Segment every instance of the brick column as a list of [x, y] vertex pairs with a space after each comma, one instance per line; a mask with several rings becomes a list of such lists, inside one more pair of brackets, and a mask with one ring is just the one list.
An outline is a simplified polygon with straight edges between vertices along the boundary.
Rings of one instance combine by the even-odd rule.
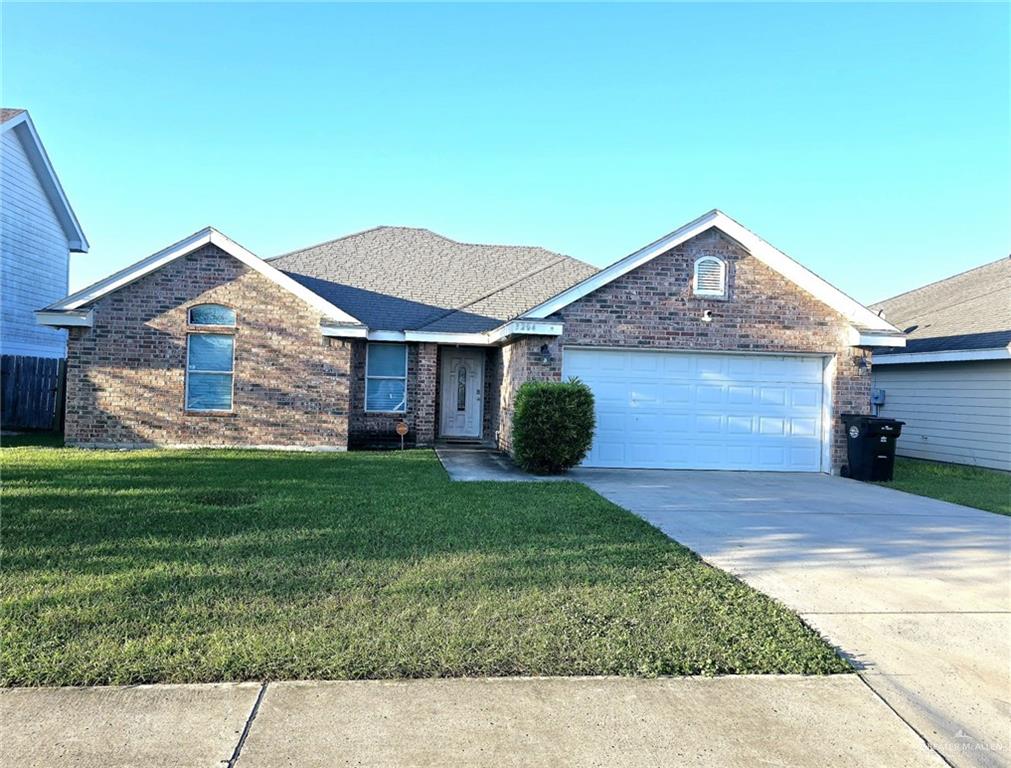
[[432, 445], [435, 441], [436, 427], [435, 422], [437, 390], [437, 367], [438, 357], [437, 352], [438, 346], [434, 343], [420, 343], [418, 347], [416, 380], [418, 389], [416, 399], [415, 429], [416, 433], [415, 440], [417, 445], [422, 446]]

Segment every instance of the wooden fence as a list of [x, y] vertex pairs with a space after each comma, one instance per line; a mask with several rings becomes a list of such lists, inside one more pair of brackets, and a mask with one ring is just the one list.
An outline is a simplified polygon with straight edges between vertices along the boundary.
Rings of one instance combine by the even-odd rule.
[[60, 430], [62, 426], [65, 392], [66, 361], [62, 359], [4, 355], [0, 359], [0, 426], [5, 429], [47, 429]]

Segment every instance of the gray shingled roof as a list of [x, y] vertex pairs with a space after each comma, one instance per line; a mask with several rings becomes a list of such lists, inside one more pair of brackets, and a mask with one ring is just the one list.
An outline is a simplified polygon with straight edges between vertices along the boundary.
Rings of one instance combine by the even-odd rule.
[[17, 108], [0, 108], [0, 124], [4, 123], [22, 113], [25, 110]]
[[1003, 347], [1011, 343], [1011, 256], [874, 304], [870, 308], [874, 310], [884, 309], [886, 319], [898, 328], [907, 332], [907, 346], [889, 351], [895, 353], [907, 353], [981, 349]]
[[496, 327], [595, 273], [596, 268], [575, 259], [537, 247], [468, 244], [456, 242], [425, 229], [398, 227], [379, 227], [269, 259], [271, 264], [316, 293], [361, 320], [372, 330], [419, 330], [449, 332], [483, 332]]

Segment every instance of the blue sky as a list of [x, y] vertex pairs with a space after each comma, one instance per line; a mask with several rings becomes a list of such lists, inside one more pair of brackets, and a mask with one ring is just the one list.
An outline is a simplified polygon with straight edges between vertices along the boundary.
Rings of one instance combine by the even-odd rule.
[[263, 257], [381, 224], [422, 226], [463, 241], [542, 245], [603, 266], [717, 206], [847, 292], [869, 302], [1007, 255], [1011, 244], [1009, 128], [1009, 16], [1006, 4], [748, 5], [183, 5], [119, 4], [23, 5], [3, 4], [2, 102], [29, 109], [93, 246], [90, 254], [73, 257], [71, 285], [79, 288], [210, 223]]

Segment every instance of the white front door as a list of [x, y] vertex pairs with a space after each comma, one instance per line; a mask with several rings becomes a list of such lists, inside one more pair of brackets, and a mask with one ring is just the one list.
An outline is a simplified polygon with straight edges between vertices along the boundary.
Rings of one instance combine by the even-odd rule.
[[447, 437], [465, 437], [480, 438], [482, 434], [482, 418], [483, 374], [485, 353], [483, 349], [447, 348], [442, 349], [441, 390], [441, 435]]
[[786, 356], [565, 348], [563, 355], [564, 377], [576, 376], [589, 385], [595, 395], [596, 427], [592, 448], [582, 464], [593, 467], [617, 467], [786, 471], [820, 471], [823, 451], [823, 358]]

